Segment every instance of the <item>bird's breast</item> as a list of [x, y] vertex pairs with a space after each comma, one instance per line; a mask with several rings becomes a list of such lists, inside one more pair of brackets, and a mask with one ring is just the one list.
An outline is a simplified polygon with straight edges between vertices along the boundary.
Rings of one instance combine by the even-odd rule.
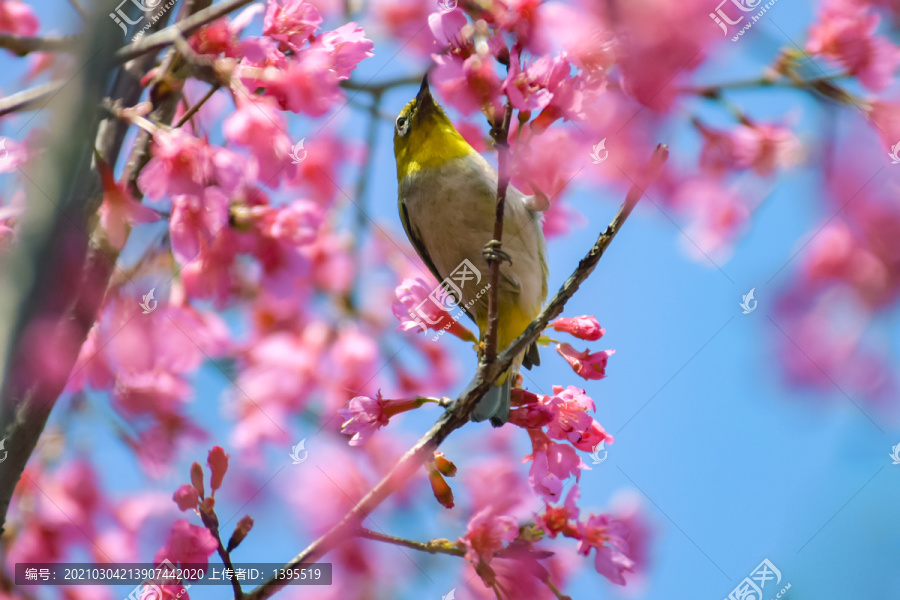
[[[477, 321], [487, 313], [487, 295], [483, 292], [488, 282], [488, 267], [482, 253], [484, 246], [492, 239], [496, 210], [497, 175], [488, 162], [478, 153], [450, 160], [440, 167], [422, 170], [401, 182], [399, 190], [401, 202], [405, 204], [411, 227], [422, 241], [426, 251], [442, 278], [452, 278], [454, 273], [471, 268], [473, 274], [463, 282], [455, 281], [464, 301]], [[503, 250], [512, 258], [512, 265], [505, 263], [501, 266], [500, 303], [513, 304], [530, 315], [538, 313], [546, 294], [545, 244], [538, 215], [526, 208], [524, 195], [510, 185], [504, 215]]]

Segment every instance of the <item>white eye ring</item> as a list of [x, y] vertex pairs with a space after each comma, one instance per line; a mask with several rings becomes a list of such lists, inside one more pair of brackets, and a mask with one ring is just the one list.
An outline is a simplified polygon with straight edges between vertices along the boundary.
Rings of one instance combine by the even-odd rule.
[[409, 128], [409, 119], [405, 116], [399, 116], [396, 120], [395, 124], [397, 133], [401, 136], [407, 135]]

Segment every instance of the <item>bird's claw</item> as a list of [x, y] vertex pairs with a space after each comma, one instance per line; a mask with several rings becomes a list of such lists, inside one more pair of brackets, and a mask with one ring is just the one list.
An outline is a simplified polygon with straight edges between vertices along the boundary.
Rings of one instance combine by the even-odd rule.
[[506, 262], [512, 265], [511, 257], [505, 252], [500, 249], [501, 243], [499, 240], [490, 240], [484, 247], [482, 251], [483, 256], [488, 262], [495, 261]]

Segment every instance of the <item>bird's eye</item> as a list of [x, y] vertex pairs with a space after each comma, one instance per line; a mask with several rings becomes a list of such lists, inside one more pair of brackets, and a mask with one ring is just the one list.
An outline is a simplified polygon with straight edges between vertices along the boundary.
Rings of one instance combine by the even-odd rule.
[[408, 131], [408, 121], [407, 117], [403, 116], [399, 116], [396, 120], [396, 129], [398, 133], [402, 136], [406, 135]]

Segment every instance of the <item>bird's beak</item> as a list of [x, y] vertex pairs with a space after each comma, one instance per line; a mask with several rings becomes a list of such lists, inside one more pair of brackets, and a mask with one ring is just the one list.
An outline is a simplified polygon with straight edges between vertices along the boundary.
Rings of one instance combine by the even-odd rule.
[[423, 79], [419, 90], [416, 97], [416, 102], [417, 106], [421, 107], [425, 103], [430, 102], [432, 98], [428, 82], [428, 74], [426, 73]]

